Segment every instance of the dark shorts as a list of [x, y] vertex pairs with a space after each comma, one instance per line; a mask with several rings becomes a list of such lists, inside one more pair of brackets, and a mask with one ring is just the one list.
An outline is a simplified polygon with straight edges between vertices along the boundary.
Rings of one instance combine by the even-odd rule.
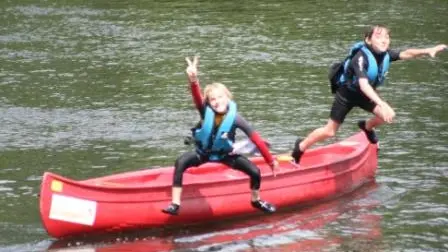
[[375, 109], [376, 104], [360, 92], [350, 90], [347, 86], [342, 86], [337, 90], [331, 110], [330, 114], [330, 118], [335, 121], [341, 124], [343, 123], [346, 116], [351, 110], [354, 107], [359, 107], [364, 110], [373, 113], [374, 107]]

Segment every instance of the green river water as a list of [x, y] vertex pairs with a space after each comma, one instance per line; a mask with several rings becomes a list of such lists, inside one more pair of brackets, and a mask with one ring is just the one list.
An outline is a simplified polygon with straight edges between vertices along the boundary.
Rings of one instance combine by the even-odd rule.
[[[46, 170], [76, 179], [83, 179], [148, 167], [173, 165], [175, 158], [188, 149], [182, 141], [198, 118], [191, 101], [185, 74], [185, 56], [200, 55], [200, 78], [202, 84], [218, 81], [228, 85], [233, 92], [241, 112], [272, 145], [275, 153], [288, 152], [297, 136], [303, 136], [327, 121], [332, 100], [326, 77], [330, 64], [344, 57], [350, 45], [360, 39], [366, 26], [378, 22], [391, 27], [392, 48], [425, 47], [448, 42], [448, 0], [312, 1], [175, 1], [132, 1], [2, 0], [0, 7], [0, 251], [45, 251], [57, 241], [47, 235], [40, 222], [38, 200], [40, 180]], [[448, 114], [445, 107], [448, 100], [448, 50], [434, 58], [425, 58], [404, 62], [394, 62], [381, 94], [397, 111], [396, 123], [378, 129], [381, 145], [376, 186], [363, 195], [325, 204], [263, 220], [226, 227], [147, 235], [153, 243], [142, 245], [147, 251], [448, 251]], [[75, 242], [75, 251], [99, 251], [107, 245], [111, 251], [121, 251], [122, 237], [82, 247], [86, 242]], [[368, 115], [356, 109], [349, 116], [336, 138], [323, 144], [346, 137], [357, 131], [356, 121]], [[279, 227], [279, 231], [270, 235], [256, 234], [263, 222]], [[209, 239], [234, 230], [231, 240]], [[321, 218], [329, 221], [318, 225], [309, 224]], [[170, 246], [157, 248], [153, 241]], [[130, 241], [143, 238], [125, 236]]]

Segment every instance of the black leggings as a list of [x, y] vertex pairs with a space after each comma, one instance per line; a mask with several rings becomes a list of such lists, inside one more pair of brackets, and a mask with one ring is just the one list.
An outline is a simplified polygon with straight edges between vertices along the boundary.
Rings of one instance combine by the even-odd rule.
[[[235, 169], [243, 172], [250, 177], [250, 188], [253, 190], [259, 190], [261, 178], [259, 169], [248, 158], [244, 156], [235, 154], [236, 155], [229, 155], [224, 158], [220, 162], [229, 166]], [[173, 186], [178, 187], [182, 187], [183, 174], [187, 169], [194, 166], [198, 166], [204, 163], [208, 162], [207, 157], [202, 157], [194, 151], [185, 153], [178, 158], [175, 163], [175, 168], [173, 180]]]

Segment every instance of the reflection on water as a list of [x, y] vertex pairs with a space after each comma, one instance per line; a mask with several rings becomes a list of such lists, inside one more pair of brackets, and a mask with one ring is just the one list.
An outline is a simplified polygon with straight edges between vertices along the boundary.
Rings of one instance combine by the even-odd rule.
[[[147, 231], [138, 231], [116, 235], [110, 235], [88, 239], [64, 240], [53, 242], [48, 248], [52, 251], [184, 251], [269, 251], [273, 249], [285, 251], [344, 251], [352, 249], [360, 251], [373, 251], [385, 248], [381, 241], [382, 235], [381, 226], [382, 216], [376, 212], [378, 207], [398, 196], [387, 186], [380, 186], [375, 182], [371, 182], [352, 193], [331, 201], [321, 203], [311, 206], [286, 209], [276, 215], [262, 215], [255, 217], [211, 224], [206, 226], [188, 227], [173, 230], [167, 229]], [[386, 190], [388, 195], [384, 197]], [[337, 226], [337, 231], [333, 228]]]

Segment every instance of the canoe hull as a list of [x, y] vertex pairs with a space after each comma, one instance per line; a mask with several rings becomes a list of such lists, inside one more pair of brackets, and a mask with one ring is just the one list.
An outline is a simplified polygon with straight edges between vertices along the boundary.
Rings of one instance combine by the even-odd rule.
[[[94, 232], [105, 232], [129, 229], [163, 227], [167, 225], [188, 224], [258, 213], [250, 204], [249, 178], [244, 174], [220, 164], [209, 163], [202, 166], [189, 168], [184, 175], [184, 188], [182, 196], [182, 205], [178, 216], [169, 216], [160, 211], [171, 202], [171, 187], [173, 167], [169, 167], [129, 172], [81, 181], [72, 180], [49, 172], [45, 173], [42, 180], [40, 198], [40, 209], [42, 222], [49, 235], [59, 238]], [[377, 166], [377, 145], [369, 144], [361, 132], [340, 142], [310, 150], [304, 155], [300, 168], [288, 161], [281, 161], [275, 178], [261, 157], [255, 157], [251, 160], [259, 167], [262, 175], [261, 196], [279, 208], [320, 200], [352, 191], [358, 187], [374, 178]]]

